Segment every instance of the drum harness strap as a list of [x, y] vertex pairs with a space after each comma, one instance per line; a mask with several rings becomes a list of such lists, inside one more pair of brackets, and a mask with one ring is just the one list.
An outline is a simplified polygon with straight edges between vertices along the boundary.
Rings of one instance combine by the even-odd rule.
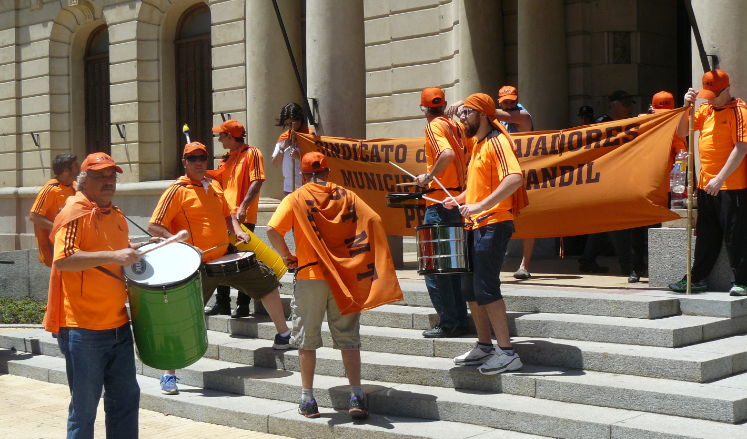
[[[427, 190], [410, 193], [397, 194], [395, 199], [391, 201], [405, 201], [413, 199], [419, 199], [424, 195], [443, 190], [440, 188], [432, 188]], [[447, 188], [447, 190], [452, 191], [462, 191], [462, 188]]]

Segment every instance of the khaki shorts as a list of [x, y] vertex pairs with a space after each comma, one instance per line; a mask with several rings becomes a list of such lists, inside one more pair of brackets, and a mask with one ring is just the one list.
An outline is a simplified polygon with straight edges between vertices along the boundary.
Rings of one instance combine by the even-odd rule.
[[298, 280], [295, 289], [291, 307], [292, 330], [290, 343], [298, 348], [306, 350], [314, 350], [323, 346], [321, 334], [322, 323], [326, 311], [328, 324], [332, 337], [334, 349], [343, 350], [360, 350], [360, 312], [342, 316], [337, 305], [326, 280]]
[[258, 261], [257, 266], [242, 272], [216, 277], [210, 277], [206, 275], [204, 268], [200, 269], [202, 284], [202, 294], [204, 303], [208, 303], [207, 302], [218, 285], [222, 285], [232, 287], [242, 292], [255, 300], [260, 300], [280, 286], [279, 282], [276, 275], [272, 269], [263, 263]]

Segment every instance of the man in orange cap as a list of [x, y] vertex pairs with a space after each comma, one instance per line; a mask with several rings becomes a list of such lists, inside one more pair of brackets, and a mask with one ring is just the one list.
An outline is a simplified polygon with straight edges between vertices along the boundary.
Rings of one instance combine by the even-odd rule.
[[[203, 262], [208, 262], [227, 254], [228, 231], [235, 233], [238, 241], [249, 242], [250, 236], [242, 230], [223, 196], [205, 177], [207, 172], [208, 154], [207, 148], [198, 141], [185, 145], [182, 162], [187, 173], [169, 186], [161, 197], [149, 223], [148, 229], [154, 236], [167, 239], [182, 230], [188, 230], [191, 234], [186, 242], [203, 250]], [[243, 295], [261, 301], [274, 323], [277, 331], [273, 347], [280, 350], [289, 348], [290, 331], [286, 324], [283, 309], [278, 290], [279, 282], [273, 270], [258, 260], [256, 265], [244, 271], [227, 273], [221, 276], [207, 276], [204, 266], [201, 271], [203, 301], [207, 302], [216, 286], [234, 287]], [[178, 394], [175, 370], [166, 370], [161, 379], [162, 392], [166, 394]]]
[[33, 223], [39, 254], [39, 261], [50, 267], [52, 266], [53, 248], [50, 239], [50, 232], [53, 227], [54, 218], [64, 205], [67, 198], [75, 194], [76, 190], [74, 183], [80, 171], [80, 166], [75, 155], [64, 153], [56, 156], [53, 160], [52, 166], [55, 177], [46, 183], [39, 192], [29, 214], [29, 220]]
[[123, 280], [122, 267], [131, 265], [140, 259], [140, 255], [129, 242], [127, 222], [119, 209], [111, 204], [116, 190], [117, 173], [123, 172], [107, 154], [95, 153], [88, 156], [81, 165], [77, 193], [67, 199], [65, 206], [55, 219], [52, 231], [55, 240], [53, 265], [44, 324], [46, 330], [58, 334], [57, 339], [60, 350], [65, 357], [67, 377], [71, 395], [67, 427], [68, 437], [93, 438], [97, 409], [104, 387], [106, 391], [104, 407], [108, 435], [115, 431], [118, 437], [138, 437], [138, 416], [140, 392], [136, 377], [133, 339], [126, 307], [127, 294]]
[[[416, 182], [421, 186], [427, 187], [428, 197], [436, 201], [426, 200], [426, 208], [423, 224], [461, 224], [463, 220], [458, 210], [445, 208], [441, 202], [446, 198], [459, 195], [464, 189], [466, 180], [467, 149], [462, 140], [463, 132], [459, 125], [443, 115], [447, 104], [443, 90], [435, 86], [422, 90], [420, 108], [425, 114], [428, 124], [425, 130], [426, 173], [416, 176]], [[427, 338], [455, 337], [467, 334], [467, 306], [461, 294], [461, 274], [432, 274], [424, 276], [431, 301], [439, 317], [439, 322], [434, 327], [423, 332], [423, 336]], [[442, 189], [441, 185], [449, 191]]]
[[[514, 231], [513, 218], [528, 201], [524, 187], [522, 173], [515, 154], [513, 142], [506, 130], [496, 119], [494, 100], [485, 94], [473, 94], [465, 102], [460, 117], [465, 129], [465, 136], [477, 138], [469, 165], [466, 191], [453, 199], [447, 199], [443, 204], [449, 208], [458, 207], [460, 214], [471, 221], [473, 234], [470, 244], [473, 271], [471, 284], [467, 273], [464, 284], [473, 286], [464, 289], [463, 294], [469, 304], [478, 334], [478, 341], [473, 349], [453, 360], [458, 365], [481, 365], [478, 369], [482, 374], [496, 374], [522, 367], [521, 360], [511, 346], [505, 307], [500, 288], [500, 275], [508, 243]], [[497, 351], [492, 345], [491, 325], [498, 343]]]
[[[731, 296], [747, 296], [745, 288], [747, 284], [747, 166], [744, 159], [747, 154], [747, 103], [730, 95], [729, 77], [726, 72], [717, 69], [705, 73], [702, 78], [702, 88], [699, 93], [690, 87], [684, 99], [686, 105], [693, 105], [697, 97], [709, 101], [700, 106], [695, 114], [695, 129], [700, 132], [698, 147], [700, 159], [700, 173], [698, 179], [698, 220], [696, 226], [697, 237], [692, 272], [692, 291], [705, 291], [707, 287], [705, 281], [715, 264], [724, 241], [734, 278], [734, 284], [730, 291]], [[684, 112], [676, 133], [684, 138], [688, 133], [689, 116]], [[681, 281], [670, 285], [671, 290], [678, 292], [686, 291], [686, 276]]]
[[[218, 183], [233, 214], [237, 220], [250, 230], [254, 231], [257, 219], [260, 189], [265, 179], [263, 157], [259, 149], [244, 143], [245, 129], [237, 120], [228, 120], [217, 127], [213, 127], [212, 131], [218, 135], [218, 140], [228, 152], [221, 159], [219, 169], [207, 173]], [[217, 291], [215, 304], [211, 307], [206, 309], [206, 315], [230, 314], [230, 290], [224, 286], [220, 286]], [[249, 297], [239, 293], [236, 310], [230, 315], [234, 317], [245, 317], [249, 315]]]
[[[299, 414], [309, 418], [316, 418], [320, 416], [313, 394], [313, 383], [316, 360], [316, 350], [322, 346], [321, 328], [326, 314], [334, 348], [341, 350], [343, 364], [351, 389], [349, 412], [353, 419], [364, 419], [369, 417], [361, 385], [360, 332], [360, 311], [403, 299], [398, 283], [381, 219], [371, 208], [351, 191], [327, 181], [330, 173], [325, 156], [318, 152], [311, 152], [304, 155], [301, 162], [303, 185], [282, 200], [267, 226], [268, 238], [289, 268], [296, 268], [292, 316], [293, 326], [291, 343], [298, 347], [302, 386]], [[284, 235], [292, 230], [295, 236], [296, 254], [292, 254], [285, 243]]]

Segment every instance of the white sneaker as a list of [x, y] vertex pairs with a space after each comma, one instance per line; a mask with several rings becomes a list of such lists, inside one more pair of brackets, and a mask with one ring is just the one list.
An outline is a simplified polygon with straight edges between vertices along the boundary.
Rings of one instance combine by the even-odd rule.
[[454, 358], [454, 363], [457, 365], [481, 365], [494, 355], [494, 347], [489, 352], [485, 352], [479, 345], [480, 344], [476, 342], [474, 347], [468, 351], [464, 354]]
[[486, 375], [491, 375], [501, 373], [507, 371], [512, 371], [520, 369], [522, 367], [522, 363], [518, 355], [518, 354], [509, 355], [504, 351], [500, 349], [496, 349], [494, 354], [482, 365], [478, 369], [479, 372]]

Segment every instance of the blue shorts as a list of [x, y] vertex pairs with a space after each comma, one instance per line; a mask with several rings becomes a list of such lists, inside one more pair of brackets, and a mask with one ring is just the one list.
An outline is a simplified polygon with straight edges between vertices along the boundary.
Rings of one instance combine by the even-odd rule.
[[476, 302], [480, 307], [502, 299], [500, 288], [500, 275], [506, 252], [508, 243], [514, 231], [513, 221], [504, 221], [481, 227], [472, 231], [469, 243], [473, 272], [464, 275], [462, 279], [462, 295], [467, 302]]

